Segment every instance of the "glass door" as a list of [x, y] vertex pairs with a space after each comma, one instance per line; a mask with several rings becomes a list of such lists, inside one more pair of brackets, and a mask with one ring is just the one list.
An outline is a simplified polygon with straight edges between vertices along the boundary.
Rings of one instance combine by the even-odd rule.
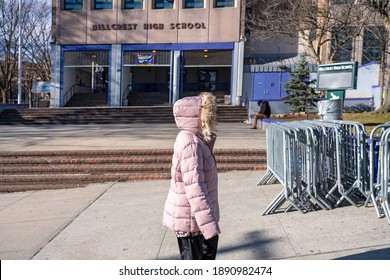
[[215, 91], [216, 89], [217, 75], [217, 71], [213, 70], [199, 70], [198, 73], [198, 89], [202, 91]]

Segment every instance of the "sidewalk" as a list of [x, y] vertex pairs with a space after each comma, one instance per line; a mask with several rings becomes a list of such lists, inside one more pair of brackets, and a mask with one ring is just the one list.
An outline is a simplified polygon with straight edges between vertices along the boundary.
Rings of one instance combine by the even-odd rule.
[[[5, 126], [0, 125], [0, 150], [5, 151], [23, 151], [46, 150], [63, 150], [76, 149], [80, 150], [103, 149], [148, 149], [152, 148], [163, 149], [172, 148], [177, 134], [179, 131], [175, 124], [124, 124], [114, 125], [110, 124], [98, 125], [46, 125], [26, 126], [22, 125], [12, 126]], [[257, 149], [266, 148], [265, 131], [259, 129], [255, 130], [249, 129], [249, 124], [239, 123], [221, 123], [217, 125], [218, 133], [215, 149], [223, 148], [227, 148], [231, 149], [236, 148], [243, 149], [248, 148]]]
[[[162, 211], [169, 186], [168, 180], [137, 182], [107, 182], [103, 184], [91, 184], [84, 188], [61, 190], [50, 190], [0, 194], [0, 259], [57, 259], [61, 260], [76, 259], [104, 260], [108, 259], [125, 260], [155, 260], [178, 259], [178, 250], [174, 233], [161, 226]], [[221, 233], [217, 258], [221, 260], [292, 259], [390, 259], [390, 227], [385, 219], [378, 219], [373, 208], [347, 206], [328, 211], [320, 211], [304, 214], [296, 211], [265, 216], [261, 216], [262, 212], [281, 189], [282, 185], [255, 186], [265, 171], [239, 171], [219, 174], [219, 196], [221, 211]], [[0, 126], [0, 150], [84, 149], [171, 148], [177, 131], [170, 125], [95, 126], [44, 126], [36, 127], [24, 126], [10, 127]], [[258, 130], [250, 130], [246, 124], [224, 124], [219, 127], [219, 135], [216, 148], [265, 148], [265, 133]]]

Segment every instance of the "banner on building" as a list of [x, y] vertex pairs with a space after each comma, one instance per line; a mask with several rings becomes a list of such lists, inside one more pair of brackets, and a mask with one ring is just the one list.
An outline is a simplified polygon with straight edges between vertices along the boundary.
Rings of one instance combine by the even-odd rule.
[[137, 58], [136, 63], [142, 65], [149, 65], [154, 64], [154, 54], [137, 54]]

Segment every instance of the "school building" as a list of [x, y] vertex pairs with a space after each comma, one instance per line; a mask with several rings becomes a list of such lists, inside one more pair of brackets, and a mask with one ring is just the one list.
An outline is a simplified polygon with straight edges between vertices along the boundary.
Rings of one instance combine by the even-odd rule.
[[153, 102], [170, 105], [183, 96], [195, 95], [202, 91], [211, 91], [226, 103], [237, 105], [241, 104], [244, 48], [245, 1], [235, 0], [53, 0], [52, 27], [52, 75], [50, 101], [50, 107], [64, 107], [77, 93], [91, 93], [89, 98], [94, 98], [94, 93], [106, 96], [106, 107], [131, 106], [131, 95], [141, 95], [146, 105], [153, 105]]

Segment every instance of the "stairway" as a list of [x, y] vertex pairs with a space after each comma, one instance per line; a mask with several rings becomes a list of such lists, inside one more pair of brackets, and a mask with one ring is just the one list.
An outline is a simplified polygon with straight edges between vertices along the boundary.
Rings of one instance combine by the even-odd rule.
[[[143, 123], [173, 123], [174, 120], [171, 106], [131, 106], [127, 107], [93, 107], [35, 108], [6, 109], [0, 115], [0, 125], [31, 124], [120, 124]], [[225, 105], [220, 105], [218, 108], [218, 122], [241, 122], [248, 118], [246, 108], [242, 107], [237, 107]]]
[[146, 93], [142, 92], [133, 92], [129, 94], [128, 99], [128, 106], [157, 106], [168, 105], [169, 103], [169, 94], [166, 92], [150, 92]]
[[[88, 150], [70, 151], [26, 151], [0, 152], [0, 192], [7, 192], [33, 190], [68, 188], [82, 187], [90, 183], [97, 183], [123, 181], [135, 181], [165, 179], [170, 179], [171, 160], [173, 151], [169, 149], [154, 149], [152, 150], [98, 150], [92, 151]], [[231, 149], [216, 149], [215, 153], [219, 172], [224, 172], [236, 170], [266, 170], [266, 152], [262, 150], [242, 149], [237, 150]]]
[[217, 113], [218, 121], [219, 122], [227, 123], [228, 122], [233, 122], [240, 123], [247, 119], [247, 109], [244, 107], [238, 107], [226, 105], [218, 105]]
[[88, 92], [90, 93], [75, 93], [65, 106], [66, 107], [103, 107], [107, 106], [108, 102], [108, 94], [103, 92], [92, 92], [94, 93]]

